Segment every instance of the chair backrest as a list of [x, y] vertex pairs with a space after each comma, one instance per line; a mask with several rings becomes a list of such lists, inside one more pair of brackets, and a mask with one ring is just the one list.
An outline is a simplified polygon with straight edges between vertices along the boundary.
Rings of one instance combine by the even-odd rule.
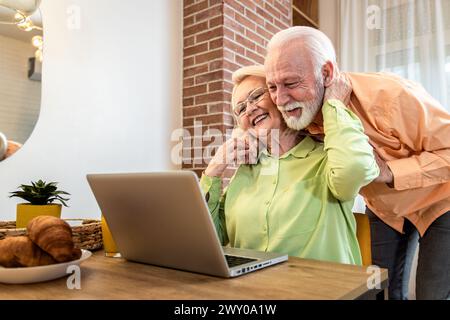
[[354, 213], [357, 225], [357, 237], [359, 244], [361, 252], [362, 257], [363, 265], [367, 266], [372, 265], [371, 244], [370, 226], [368, 217], [366, 214], [358, 213]]

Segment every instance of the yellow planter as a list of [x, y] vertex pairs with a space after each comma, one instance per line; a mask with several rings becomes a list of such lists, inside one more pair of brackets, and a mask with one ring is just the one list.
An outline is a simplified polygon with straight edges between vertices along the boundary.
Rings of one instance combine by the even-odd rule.
[[38, 216], [51, 216], [59, 218], [61, 217], [61, 213], [62, 205], [60, 204], [38, 205], [24, 204], [17, 204], [16, 221], [16, 228], [26, 228], [29, 221]]

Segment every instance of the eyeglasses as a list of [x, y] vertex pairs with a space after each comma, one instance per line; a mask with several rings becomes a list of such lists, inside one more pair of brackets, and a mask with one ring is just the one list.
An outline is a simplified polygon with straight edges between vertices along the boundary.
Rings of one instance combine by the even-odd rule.
[[249, 103], [251, 107], [252, 106], [259, 102], [263, 99], [266, 92], [268, 92], [268, 89], [264, 87], [260, 87], [252, 91], [244, 101], [238, 103], [235, 108], [234, 111], [237, 116], [241, 116], [246, 112], [247, 106]]

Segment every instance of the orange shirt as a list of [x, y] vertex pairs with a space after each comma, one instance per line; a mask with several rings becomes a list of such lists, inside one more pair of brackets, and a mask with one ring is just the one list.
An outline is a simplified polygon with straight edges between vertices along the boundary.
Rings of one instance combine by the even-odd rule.
[[[370, 142], [381, 158], [386, 161], [394, 176], [394, 188], [390, 188], [386, 184], [373, 182], [359, 191], [369, 208], [386, 223], [401, 233], [405, 217], [414, 224], [422, 236], [433, 221], [450, 209], [450, 114], [418, 84], [392, 74], [382, 73], [346, 73], [353, 89], [348, 107], [352, 111], [360, 118]], [[319, 134], [323, 132], [321, 127], [314, 124], [307, 128], [313, 134]]]

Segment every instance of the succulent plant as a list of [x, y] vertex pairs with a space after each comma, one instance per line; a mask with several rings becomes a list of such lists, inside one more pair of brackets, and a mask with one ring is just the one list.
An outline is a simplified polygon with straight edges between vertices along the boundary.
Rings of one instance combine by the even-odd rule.
[[71, 195], [64, 191], [57, 190], [57, 182], [53, 182], [47, 183], [41, 180], [35, 182], [31, 182], [31, 185], [24, 185], [18, 186], [22, 190], [11, 192], [10, 198], [16, 197], [21, 198], [29, 202], [33, 205], [44, 205], [51, 204], [55, 201], [60, 201], [66, 208], [67, 206], [66, 201], [70, 200], [68, 198], [64, 198], [60, 195]]

